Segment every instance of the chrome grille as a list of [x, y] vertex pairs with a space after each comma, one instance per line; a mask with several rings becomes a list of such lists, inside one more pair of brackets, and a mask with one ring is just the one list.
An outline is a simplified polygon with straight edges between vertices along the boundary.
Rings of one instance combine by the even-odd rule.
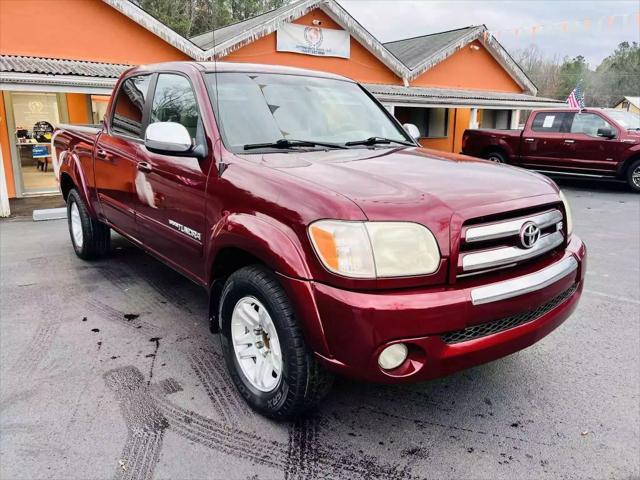
[[[499, 221], [468, 226], [464, 229], [458, 266], [458, 272], [460, 276], [479, 273], [492, 269], [516, 265], [521, 262], [535, 258], [555, 249], [564, 243], [563, 216], [562, 212], [556, 208], [545, 211]], [[528, 226], [537, 227], [538, 237], [534, 245], [525, 248], [520, 239], [520, 232]]]
[[546, 314], [558, 306], [571, 296], [577, 289], [577, 284], [575, 284], [548, 302], [532, 310], [526, 312], [489, 322], [468, 327], [464, 329], [444, 334], [441, 337], [444, 342], [448, 344], [455, 344], [483, 337], [508, 330], [535, 320]]

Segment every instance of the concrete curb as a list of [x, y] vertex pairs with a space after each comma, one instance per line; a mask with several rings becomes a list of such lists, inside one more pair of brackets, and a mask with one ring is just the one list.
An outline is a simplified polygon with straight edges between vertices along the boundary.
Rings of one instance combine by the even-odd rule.
[[33, 221], [42, 221], [62, 219], [66, 218], [67, 214], [66, 212], [66, 208], [62, 207], [61, 208], [43, 209], [33, 211]]

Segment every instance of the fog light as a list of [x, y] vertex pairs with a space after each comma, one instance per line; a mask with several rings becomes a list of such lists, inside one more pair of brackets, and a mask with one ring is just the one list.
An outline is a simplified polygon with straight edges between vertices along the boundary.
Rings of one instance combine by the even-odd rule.
[[378, 359], [378, 363], [380, 367], [386, 370], [390, 370], [398, 367], [407, 359], [408, 351], [406, 344], [398, 343], [385, 348], [380, 354]]

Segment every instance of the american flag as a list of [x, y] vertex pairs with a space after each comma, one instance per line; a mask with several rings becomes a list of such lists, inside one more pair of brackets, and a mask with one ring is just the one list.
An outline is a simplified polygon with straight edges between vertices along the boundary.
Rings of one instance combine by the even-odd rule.
[[578, 84], [571, 92], [568, 97], [566, 101], [570, 107], [575, 108], [581, 108], [581, 109], [585, 107], [583, 94], [582, 89]]

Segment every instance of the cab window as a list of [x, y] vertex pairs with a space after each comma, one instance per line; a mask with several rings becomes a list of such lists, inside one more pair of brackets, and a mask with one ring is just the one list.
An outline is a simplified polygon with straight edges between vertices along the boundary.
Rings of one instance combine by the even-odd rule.
[[611, 124], [598, 115], [591, 113], [577, 113], [574, 117], [571, 126], [570, 132], [576, 134], [580, 133], [597, 138], [599, 129], [605, 129], [615, 131]]
[[161, 122], [175, 122], [184, 126], [188, 131], [193, 139], [196, 139], [200, 123], [197, 105], [195, 95], [188, 79], [180, 75], [172, 74], [159, 74], [154, 94], [150, 118], [150, 123]]
[[123, 82], [119, 90], [115, 103], [114, 111], [111, 123], [112, 129], [114, 133], [120, 134], [136, 138], [142, 138], [143, 134], [143, 118], [145, 102], [147, 97], [151, 77], [150, 75], [130, 77]]
[[562, 112], [538, 112], [535, 117], [531, 128], [533, 131], [545, 133], [560, 133], [566, 130], [564, 126], [569, 114]]

